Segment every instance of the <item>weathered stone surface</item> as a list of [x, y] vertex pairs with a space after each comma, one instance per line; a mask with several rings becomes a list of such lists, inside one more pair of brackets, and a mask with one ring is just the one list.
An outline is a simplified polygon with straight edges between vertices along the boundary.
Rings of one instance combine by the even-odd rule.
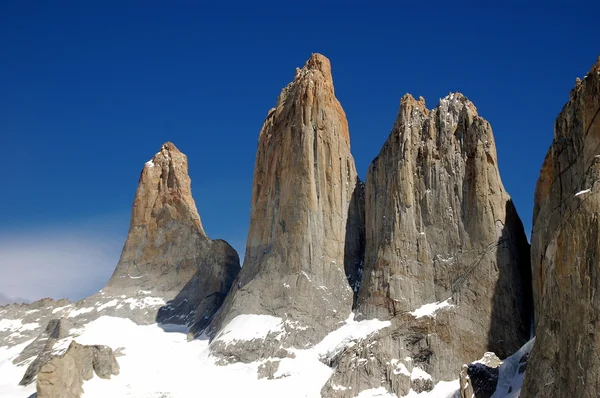
[[37, 393], [37, 398], [79, 398], [83, 392], [82, 386], [84, 381], [90, 380], [94, 375], [106, 379], [119, 374], [119, 366], [110, 347], [102, 346], [88, 346], [72, 342], [66, 352], [59, 357], [54, 357], [42, 367], [39, 373], [36, 387]]
[[[398, 117], [388, 140], [369, 169], [366, 186], [366, 247], [364, 277], [358, 297], [358, 309], [365, 318], [400, 319], [388, 336], [381, 336], [373, 354], [381, 365], [386, 388], [400, 396], [406, 394], [410, 385], [406, 375], [385, 373], [384, 368], [393, 360], [402, 362], [404, 366], [416, 366], [432, 376], [433, 381], [456, 379], [462, 363], [469, 363], [487, 351], [494, 351], [502, 358], [515, 351], [528, 340], [531, 320], [529, 250], [522, 224], [499, 176], [494, 140], [490, 124], [479, 116], [473, 103], [461, 94], [454, 93], [441, 100], [436, 108], [428, 110], [423, 99], [416, 100], [408, 94], [402, 98]], [[437, 312], [420, 316], [417, 309], [433, 303], [439, 304]], [[354, 385], [340, 376], [337, 383], [360, 391], [366, 385]]]
[[188, 175], [187, 157], [178, 150], [173, 143], [165, 143], [152, 160], [146, 163], [141, 175], [134, 201], [129, 233], [118, 264], [109, 282], [102, 292], [108, 295], [125, 295], [129, 297], [136, 297], [147, 291], [170, 302], [159, 311], [158, 322], [181, 323], [197, 323], [200, 330], [205, 326], [221, 304], [239, 270], [239, 257], [233, 248], [222, 240], [211, 240], [206, 236], [191, 193], [191, 181]]
[[532, 238], [532, 268], [536, 317], [535, 321], [536, 341], [529, 361], [522, 397], [543, 397], [548, 396], [597, 397], [600, 389], [600, 335], [596, 332], [600, 326], [600, 298], [596, 293], [600, 285], [600, 200], [599, 193], [600, 166], [600, 58], [584, 79], [577, 82], [555, 123], [554, 139], [545, 159], [536, 188]]
[[[307, 346], [317, 341], [348, 317], [353, 303], [353, 291], [349, 284], [357, 281], [362, 258], [363, 221], [362, 192], [350, 150], [348, 127], [344, 111], [335, 96], [329, 60], [322, 55], [313, 54], [302, 69], [297, 69], [295, 78], [280, 94], [275, 108], [270, 110], [260, 133], [255, 167], [251, 209], [251, 218], [244, 265], [223, 307], [218, 320], [212, 326], [214, 335], [239, 314], [265, 314], [281, 318], [287, 327], [284, 336], [272, 346], [265, 342], [253, 352], [244, 344], [241, 349], [248, 360], [265, 355], [269, 356], [281, 346]], [[212, 343], [213, 351], [225, 354], [234, 347], [220, 347], [218, 339]]]

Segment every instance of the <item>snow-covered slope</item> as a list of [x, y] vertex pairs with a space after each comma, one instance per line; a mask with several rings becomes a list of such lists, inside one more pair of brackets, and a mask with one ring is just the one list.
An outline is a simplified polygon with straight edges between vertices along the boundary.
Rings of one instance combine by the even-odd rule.
[[[188, 397], [209, 394], [217, 394], [221, 397], [256, 396], [267, 397], [317, 397], [333, 370], [321, 361], [334, 355], [348, 345], [389, 325], [389, 322], [374, 320], [355, 322], [352, 315], [335, 331], [314, 347], [303, 350], [293, 350], [294, 358], [282, 358], [272, 380], [259, 377], [259, 370], [269, 359], [246, 364], [239, 363], [223, 366], [216, 365], [217, 358], [211, 356], [209, 340], [204, 337], [188, 341], [186, 327], [175, 325], [139, 325], [128, 319], [109, 316], [101, 316], [72, 333], [77, 337], [69, 337], [58, 341], [56, 347], [67, 347], [72, 339], [79, 343], [107, 345], [115, 350], [121, 371], [119, 375], [107, 380], [96, 377], [84, 383], [84, 397], [133, 397], [146, 398]], [[12, 362], [30, 341], [10, 348], [0, 347], [0, 396], [8, 398], [26, 398], [35, 392], [35, 384], [24, 388], [17, 385], [28, 363], [14, 365]], [[239, 326], [216, 339], [234, 343], [238, 340], [262, 339], [273, 330], [283, 330], [282, 320], [271, 317], [245, 315], [243, 320], [232, 320]]]
[[[211, 344], [205, 336], [188, 341], [188, 328], [180, 325], [139, 325], [128, 319], [104, 315], [71, 332], [71, 336], [57, 341], [55, 348], [67, 347], [72, 340], [89, 345], [107, 345], [116, 351], [121, 373], [108, 380], [95, 377], [84, 383], [84, 398], [125, 397], [148, 398], [169, 398], [217, 395], [221, 397], [257, 396], [264, 397], [320, 397], [322, 389], [334, 370], [325, 364], [348, 347], [390, 325], [388, 321], [371, 320], [355, 321], [352, 313], [337, 329], [311, 348], [292, 350], [291, 358], [271, 358], [250, 363], [239, 362], [223, 366], [218, 364], [219, 359], [211, 354]], [[233, 320], [213, 342], [232, 344], [242, 341], [260, 340], [272, 333], [285, 333], [286, 322], [279, 318], [261, 315], [244, 315], [243, 318]], [[29, 398], [35, 393], [35, 383], [23, 388], [17, 385], [32, 358], [17, 364], [12, 363], [32, 340], [10, 347], [0, 347], [0, 396], [4, 398]], [[522, 359], [531, 349], [534, 339], [500, 365], [498, 386], [493, 398], [518, 398], [524, 375]], [[418, 393], [411, 390], [403, 398], [453, 398], [460, 397], [458, 380], [438, 382], [431, 391]], [[356, 396], [362, 398], [397, 398], [382, 387], [356, 392]], [[265, 366], [275, 366], [271, 373], [263, 372]]]

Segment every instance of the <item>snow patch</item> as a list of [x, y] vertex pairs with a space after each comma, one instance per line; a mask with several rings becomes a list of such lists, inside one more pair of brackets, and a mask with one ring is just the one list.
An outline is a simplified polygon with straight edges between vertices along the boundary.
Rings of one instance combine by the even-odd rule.
[[52, 348], [52, 354], [56, 355], [60, 355], [64, 354], [70, 345], [73, 340], [73, 337], [66, 337], [55, 342]]
[[26, 369], [26, 367], [30, 362], [25, 361], [16, 365], [13, 362], [25, 348], [35, 340], [32, 339], [7, 349], [6, 346], [0, 347], [0, 397], [9, 398], [20, 398], [32, 396], [36, 391], [36, 386], [34, 382], [28, 386], [19, 386], [18, 383], [22, 377]]
[[519, 363], [520, 359], [525, 355], [531, 352], [535, 341], [535, 336], [514, 354], [504, 360], [499, 366], [499, 375], [496, 390], [492, 396], [492, 398], [519, 398], [525, 375], [525, 372], [519, 374], [519, 368], [523, 365]]
[[73, 310], [69, 313], [68, 317], [71, 318], [77, 317], [77, 316], [94, 311], [95, 308], [93, 307], [89, 307], [85, 308], [82, 308], [77, 310]]
[[430, 380], [432, 379], [431, 375], [426, 372], [420, 368], [416, 366], [412, 369], [411, 375], [410, 373], [411, 380], [418, 380], [422, 379], [425, 380]]
[[66, 309], [71, 307], [73, 305], [65, 305], [67, 306], [59, 307], [58, 307], [52, 310], [52, 314], [54, 314], [58, 312]]
[[97, 307], [97, 311], [101, 311], [107, 308], [116, 306], [117, 305], [119, 301], [116, 299], [112, 299], [114, 300], [109, 301], [106, 303]]
[[584, 189], [586, 190], [582, 190], [578, 192], [574, 195], [576, 197], [584, 194], [592, 192], [591, 191], [591, 189]]
[[375, 388], [361, 391], [359, 395], [355, 398], [398, 398], [396, 395], [389, 392], [383, 387], [377, 387], [379, 388]]
[[237, 316], [228, 323], [215, 339], [215, 342], [220, 341], [226, 344], [236, 341], [250, 341], [256, 339], [263, 339], [273, 333], [283, 333], [283, 322], [281, 318], [268, 315], [244, 314]]
[[323, 340], [314, 347], [320, 358], [332, 358], [340, 352], [353, 341], [363, 339], [375, 332], [391, 325], [391, 321], [381, 321], [377, 319], [365, 320], [358, 322], [354, 320], [354, 312], [351, 315], [343, 326], [327, 335]]
[[453, 398], [457, 397], [460, 398], [459, 385], [458, 379], [451, 381], [441, 381], [437, 383], [431, 391], [425, 391], [418, 393], [414, 390], [410, 389], [408, 394], [399, 398]]
[[414, 311], [410, 312], [409, 313], [418, 319], [419, 318], [427, 316], [428, 317], [435, 317], [435, 313], [440, 310], [447, 308], [454, 307], [454, 305], [450, 303], [451, 298], [448, 298], [447, 300], [440, 302], [431, 303], [423, 305]]
[[411, 376], [411, 372], [409, 372], [405, 364], [401, 362], [397, 359], [392, 359], [391, 361], [391, 365], [396, 369], [392, 370], [395, 375], [402, 374], [406, 376]]
[[22, 331], [29, 331], [37, 329], [40, 325], [36, 322], [23, 324], [20, 319], [0, 319], [0, 331], [9, 331], [13, 332]]
[[116, 308], [119, 309], [123, 307], [127, 304], [129, 304], [129, 309], [133, 310], [137, 308], [156, 307], [165, 305], [166, 303], [163, 298], [157, 297], [145, 297], [141, 299], [129, 298], [125, 299], [119, 304], [118, 304]]

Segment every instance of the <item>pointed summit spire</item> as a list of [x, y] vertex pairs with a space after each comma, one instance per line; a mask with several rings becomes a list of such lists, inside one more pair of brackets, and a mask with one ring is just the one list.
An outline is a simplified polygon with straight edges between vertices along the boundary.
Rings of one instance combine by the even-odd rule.
[[[134, 200], [129, 232], [117, 267], [103, 292], [110, 295], [134, 295], [142, 291], [151, 293], [166, 300], [173, 300], [177, 305], [166, 306], [160, 314], [159, 321], [180, 322], [192, 322], [195, 314], [210, 319], [223, 300], [239, 270], [239, 257], [233, 248], [224, 241], [209, 239], [205, 233], [191, 191], [191, 180], [188, 174], [188, 159], [171, 141], [162, 145], [158, 153], [144, 165]], [[177, 306], [177, 315], [171, 310]]]
[[281, 346], [303, 346], [313, 343], [347, 319], [353, 305], [353, 291], [350, 285], [358, 273], [355, 268], [361, 263], [363, 230], [362, 223], [362, 192], [350, 150], [348, 125], [344, 111], [334, 94], [329, 59], [319, 54], [313, 54], [302, 69], [298, 69], [294, 80], [283, 89], [278, 99], [276, 108], [270, 111], [260, 133], [254, 176], [250, 228], [247, 243], [244, 266], [223, 307], [219, 320], [214, 325], [216, 338], [212, 345], [214, 353], [221, 353], [225, 358], [235, 349], [235, 344], [219, 344], [219, 332], [238, 316], [261, 314], [277, 317], [295, 326], [280, 340], [265, 341], [259, 350], [239, 344], [247, 359], [270, 356], [271, 350]]

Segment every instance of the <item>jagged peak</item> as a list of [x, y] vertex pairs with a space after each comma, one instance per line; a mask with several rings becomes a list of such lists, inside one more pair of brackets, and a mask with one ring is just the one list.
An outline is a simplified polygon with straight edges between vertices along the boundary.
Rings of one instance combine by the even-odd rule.
[[318, 53], [312, 53], [310, 57], [302, 68], [296, 68], [295, 81], [307, 75], [312, 72], [318, 72], [326, 79], [324, 80], [332, 81], [331, 64], [329, 59], [323, 55]]
[[[151, 160], [145, 163], [138, 185], [132, 217], [132, 225], [145, 225], [157, 209], [167, 203], [176, 203], [185, 204], [185, 207], [177, 206], [180, 210], [187, 207], [188, 217], [196, 224], [200, 234], [204, 233], [191, 191], [191, 182], [188, 172], [187, 156], [180, 151], [172, 142], [168, 141], [163, 144]], [[157, 196], [163, 196], [164, 200], [156, 201]]]
[[400, 107], [415, 107], [420, 108], [424, 110], [426, 110], [426, 102], [425, 100], [421, 95], [417, 101], [410, 93], [405, 93], [402, 97], [400, 101]]
[[163, 144], [158, 152], [154, 156], [152, 159], [145, 163], [145, 167], [150, 168], [154, 167], [157, 164], [162, 164], [166, 162], [170, 161], [174, 158], [181, 157], [186, 157], [172, 142], [168, 141]]
[[598, 75], [600, 75], [600, 55], [591, 69], [586, 76], [594, 73]]
[[582, 83], [588, 79], [588, 78], [592, 78], [595, 76], [600, 76], [600, 55], [593, 66], [591, 68], [582, 79], [578, 77], [576, 78], [574, 90], [571, 91], [571, 98], [581, 87]]
[[439, 99], [438, 103], [433, 109], [427, 109], [425, 100], [421, 95], [417, 101], [409, 92], [403, 95], [400, 101], [400, 109], [415, 108], [426, 114], [435, 111], [440, 108], [448, 109], [451, 108], [460, 111], [465, 104], [473, 113], [477, 112], [476, 108], [472, 102], [463, 94], [459, 92], [451, 92], [444, 97]]

